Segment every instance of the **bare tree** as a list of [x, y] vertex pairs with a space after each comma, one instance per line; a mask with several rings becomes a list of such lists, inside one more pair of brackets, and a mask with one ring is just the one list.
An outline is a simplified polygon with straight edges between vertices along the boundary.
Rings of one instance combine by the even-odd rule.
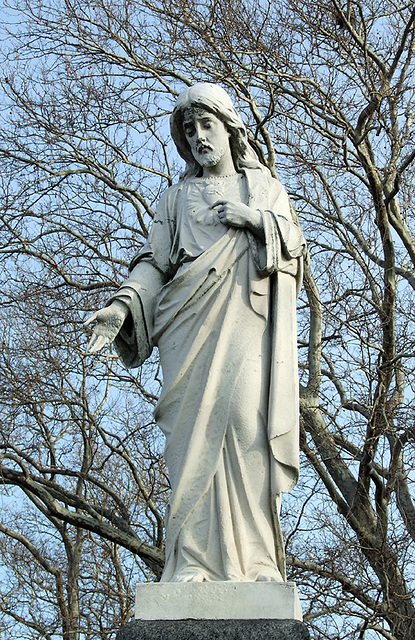
[[[210, 0], [173, 2], [137, 0], [45, 3], [24, 0], [10, 10], [9, 36], [4, 35], [2, 129], [0, 140], [2, 199], [2, 360], [1, 413], [3, 486], [53, 538], [61, 560], [52, 559], [16, 512], [9, 515], [2, 528], [11, 592], [28, 577], [8, 553], [32, 557], [57, 590], [56, 568], [68, 582], [74, 561], [65, 544], [80, 548], [77, 562], [90, 568], [77, 574], [74, 598], [63, 601], [88, 638], [111, 638], [111, 629], [98, 629], [95, 611], [102, 586], [92, 588], [90, 556], [115, 591], [110, 618], [118, 622], [128, 616], [130, 589], [122, 580], [133, 565], [141, 579], [156, 579], [162, 566], [162, 512], [169, 487], [161, 457], [162, 446], [150, 413], [158, 392], [157, 359], [132, 375], [121, 369], [111, 352], [97, 361], [85, 355], [82, 322], [90, 309], [96, 309], [125, 276], [128, 260], [144, 240], [160, 193], [177, 178], [181, 167], [169, 143], [167, 117], [178, 91], [197, 80], [218, 82], [230, 91], [249, 124], [252, 144], [287, 187], [310, 245], [299, 309], [303, 475], [296, 491], [286, 500], [283, 520], [292, 575], [300, 587], [305, 617], [316, 638], [408, 640], [414, 633], [414, 556], [415, 526], [413, 441], [415, 239], [412, 218], [415, 147], [413, 142], [415, 13], [412, 3], [374, 1]], [[47, 624], [27, 606], [21, 621], [16, 616], [16, 600], [3, 590], [1, 608], [9, 625], [26, 624], [28, 639], [48, 624], [50, 637], [77, 638], [57, 631], [56, 609]], [[88, 590], [88, 605], [80, 611], [75, 599]]]
[[[4, 312], [8, 327], [4, 329], [0, 361], [2, 422], [2, 478], [4, 497], [0, 527], [0, 552], [2, 563], [0, 598], [3, 623], [11, 638], [50, 638], [79, 639], [81, 629], [84, 637], [113, 638], [115, 631], [130, 617], [135, 580], [152, 579], [160, 573], [164, 501], [167, 486], [161, 452], [150, 413], [153, 397], [147, 392], [132, 400], [121, 390], [130, 376], [113, 372], [115, 358], [110, 355], [97, 364], [85, 357], [81, 324], [74, 297], [64, 297], [57, 291], [28, 291], [15, 285], [13, 313]], [[144, 379], [130, 382], [139, 389]]]

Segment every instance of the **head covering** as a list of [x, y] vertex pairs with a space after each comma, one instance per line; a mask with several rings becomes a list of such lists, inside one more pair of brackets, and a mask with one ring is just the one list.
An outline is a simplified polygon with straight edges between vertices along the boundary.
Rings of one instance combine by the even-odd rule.
[[196, 175], [200, 172], [200, 166], [194, 158], [185, 136], [183, 126], [183, 117], [186, 110], [190, 107], [198, 107], [212, 113], [224, 123], [230, 133], [230, 143], [232, 154], [236, 169], [240, 169], [244, 167], [255, 168], [263, 167], [260, 163], [257, 155], [249, 143], [246, 128], [239, 114], [234, 107], [230, 97], [224, 89], [218, 85], [210, 83], [199, 83], [187, 88], [178, 97], [170, 121], [171, 134], [180, 155], [186, 162], [187, 167], [183, 177], [188, 177]]

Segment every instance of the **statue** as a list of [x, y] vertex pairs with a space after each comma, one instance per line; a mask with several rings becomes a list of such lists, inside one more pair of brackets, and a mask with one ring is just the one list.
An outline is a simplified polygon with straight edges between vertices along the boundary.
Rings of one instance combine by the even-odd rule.
[[246, 128], [226, 92], [217, 85], [202, 83], [186, 89], [178, 98], [171, 119], [171, 134], [187, 168], [180, 181], [162, 195], [146, 246], [132, 260], [129, 277], [110, 300], [86, 322], [96, 324], [88, 348], [93, 353], [112, 341], [126, 367], [139, 366], [158, 345], [163, 375], [163, 389], [154, 416], [166, 437], [165, 457], [173, 489], [166, 513], [166, 561], [161, 581], [285, 581], [285, 558], [279, 519], [281, 493], [291, 490], [298, 478], [298, 380], [296, 334], [296, 299], [301, 282], [305, 242], [300, 227], [293, 221], [288, 197], [282, 186], [261, 163], [247, 139]]

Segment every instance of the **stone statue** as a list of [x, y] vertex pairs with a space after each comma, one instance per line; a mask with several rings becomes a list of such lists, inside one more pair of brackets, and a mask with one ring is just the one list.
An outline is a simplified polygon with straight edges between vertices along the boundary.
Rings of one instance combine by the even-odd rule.
[[154, 416], [166, 437], [165, 458], [170, 476], [172, 491], [166, 514], [166, 562], [161, 581], [286, 581], [284, 551], [279, 519], [281, 493], [291, 490], [298, 478], [298, 381], [296, 335], [296, 297], [300, 286], [305, 242], [299, 226], [293, 221], [288, 197], [282, 186], [261, 163], [247, 139], [246, 128], [226, 92], [218, 86], [204, 83], [187, 88], [178, 98], [171, 119], [171, 134], [187, 168], [180, 181], [162, 195], [146, 246], [132, 260], [129, 277], [107, 304], [86, 322], [96, 324], [88, 348], [93, 353], [112, 341], [126, 367], [138, 367], [158, 345], [163, 375], [163, 389]]

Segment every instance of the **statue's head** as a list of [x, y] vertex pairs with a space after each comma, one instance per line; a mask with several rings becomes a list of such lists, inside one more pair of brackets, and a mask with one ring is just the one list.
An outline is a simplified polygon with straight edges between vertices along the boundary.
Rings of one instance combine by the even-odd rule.
[[222, 121], [228, 134], [226, 142], [230, 147], [235, 167], [238, 171], [243, 167], [259, 167], [260, 163], [258, 157], [249, 143], [246, 128], [240, 116], [234, 107], [230, 98], [226, 91], [218, 85], [207, 83], [199, 83], [188, 88], [179, 95], [170, 120], [171, 134], [180, 155], [185, 160], [187, 165], [185, 173], [186, 177], [201, 175], [201, 166], [195, 158], [186, 139], [184, 125], [186, 121], [192, 114], [207, 111]]

